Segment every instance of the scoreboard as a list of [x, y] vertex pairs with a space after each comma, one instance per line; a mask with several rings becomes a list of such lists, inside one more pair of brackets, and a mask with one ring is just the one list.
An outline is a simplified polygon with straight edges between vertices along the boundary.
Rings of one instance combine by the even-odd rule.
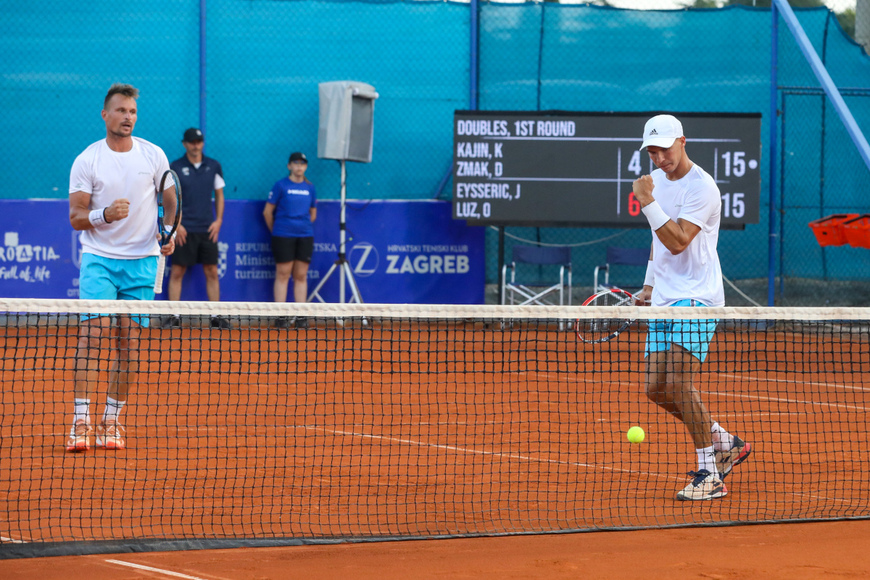
[[[455, 111], [454, 118], [453, 217], [475, 225], [491, 225], [629, 227], [649, 227], [632, 192], [633, 180], [655, 169], [646, 151], [640, 151], [644, 122], [657, 113], [616, 113]], [[674, 113], [683, 124], [688, 157], [713, 177], [720, 190], [722, 202], [722, 228], [738, 229], [759, 221], [761, 133], [761, 114], [699, 113]]]

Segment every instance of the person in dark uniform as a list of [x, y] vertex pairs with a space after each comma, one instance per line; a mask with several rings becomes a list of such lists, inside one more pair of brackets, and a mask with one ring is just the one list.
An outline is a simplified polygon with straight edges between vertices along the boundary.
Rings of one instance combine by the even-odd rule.
[[[199, 128], [189, 128], [184, 133], [182, 143], [186, 151], [185, 155], [171, 163], [171, 168], [179, 175], [183, 199], [183, 213], [176, 239], [176, 249], [173, 255], [168, 290], [168, 300], [179, 300], [182, 292], [182, 282], [188, 267], [202, 263], [206, 281], [207, 296], [209, 301], [220, 301], [218, 266], [218, 239], [224, 215], [224, 199], [223, 190], [225, 186], [221, 164], [216, 160], [204, 155], [204, 136]], [[229, 328], [229, 322], [219, 317], [212, 317], [210, 326], [218, 328]], [[180, 326], [179, 316], [171, 316], [168, 321], [170, 326]]]

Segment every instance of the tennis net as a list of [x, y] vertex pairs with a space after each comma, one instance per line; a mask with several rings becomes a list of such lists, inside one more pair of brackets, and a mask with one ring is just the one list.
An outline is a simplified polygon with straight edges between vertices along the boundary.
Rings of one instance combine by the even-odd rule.
[[[870, 386], [870, 309], [550, 307], [46, 301], [0, 299], [0, 344], [2, 348], [2, 446], [0, 450], [0, 557], [112, 551], [507, 534], [870, 517], [868, 470]], [[694, 384], [715, 421], [752, 445], [753, 454], [726, 477], [727, 496], [709, 502], [676, 501], [676, 493], [692, 480], [685, 472], [697, 468], [695, 449], [684, 425], [646, 398], [644, 348], [649, 322], [656, 319], [718, 320], [718, 328]], [[120, 418], [125, 427], [126, 449], [69, 452], [64, 447], [72, 425], [76, 367], [88, 362], [76, 353], [84, 319], [94, 313], [112, 314], [113, 333], [85, 354], [94, 364], [90, 417], [99, 423], [110, 380], [119, 322], [132, 315], [150, 321], [135, 343], [139, 368]], [[577, 317], [581, 330], [605, 320], [634, 320], [615, 339], [594, 344], [577, 340]], [[625, 431], [635, 424], [647, 431], [644, 443], [629, 444]]]

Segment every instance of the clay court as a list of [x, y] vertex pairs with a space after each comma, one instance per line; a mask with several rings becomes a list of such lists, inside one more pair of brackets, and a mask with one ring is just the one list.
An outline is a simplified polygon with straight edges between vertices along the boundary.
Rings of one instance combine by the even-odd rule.
[[644, 578], [652, 580], [683, 578], [805, 580], [828, 577], [870, 578], [870, 556], [865, 548], [870, 540], [870, 521], [859, 521], [632, 531], [436, 540], [178, 552], [110, 554], [0, 561], [0, 576], [11, 580], [87, 578], [91, 580], [151, 580], [165, 578], [200, 578], [204, 580], [330, 579], [349, 578], [389, 580], [411, 578]]
[[[636, 326], [604, 345], [586, 345], [554, 321], [438, 320], [321, 320], [307, 330], [277, 330], [249, 321], [230, 331], [152, 328], [143, 332], [141, 380], [125, 412], [129, 449], [68, 454], [63, 450], [74, 359], [75, 327], [27, 325], [5, 329], [2, 408], [13, 444], [0, 452], [3, 551], [31, 555], [101, 552], [71, 561], [96, 568], [87, 577], [162, 577], [105, 561], [109, 558], [204, 578], [280, 578], [293, 569], [302, 577], [366, 576], [365, 561], [382, 577], [395, 567], [396, 577], [444, 573], [523, 577], [586, 573], [607, 576], [656, 563], [662, 575], [698, 571], [702, 561], [717, 562], [725, 575], [788, 569], [812, 577], [811, 561], [826, 570], [855, 575], [867, 567], [854, 557], [819, 561], [824, 541], [833, 544], [824, 559], [868, 534], [867, 522], [820, 522], [758, 526], [729, 524], [867, 517], [869, 484], [858, 466], [870, 450], [866, 437], [870, 392], [863, 379], [870, 364], [867, 336], [855, 322], [848, 333], [835, 324], [730, 322], [722, 324], [698, 384], [714, 416], [754, 443], [754, 455], [726, 480], [730, 494], [713, 502], [676, 502], [674, 495], [687, 481], [694, 453], [682, 426], [655, 409], [643, 395], [641, 367], [643, 331]], [[67, 574], [66, 557], [1, 562], [2, 568], [34, 572], [59, 566]], [[158, 553], [153, 550], [261, 544], [319, 542], [320, 545]], [[647, 441], [634, 446], [625, 440], [625, 430], [634, 423], [646, 428]], [[690, 543], [699, 537], [711, 551], [709, 560]], [[167, 349], [167, 345], [196, 344], [198, 349]], [[112, 558], [104, 553], [151, 551]]]

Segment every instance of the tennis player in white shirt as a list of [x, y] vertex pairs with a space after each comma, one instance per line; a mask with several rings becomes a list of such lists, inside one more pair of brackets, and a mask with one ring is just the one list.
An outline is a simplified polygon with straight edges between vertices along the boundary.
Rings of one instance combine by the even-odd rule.
[[[113, 84], [107, 93], [101, 115], [106, 127], [106, 137], [88, 147], [76, 159], [71, 169], [69, 196], [71, 226], [81, 232], [82, 255], [80, 275], [80, 298], [96, 300], [153, 300], [158, 254], [170, 255], [174, 249], [174, 239], [160, 247], [158, 239], [156, 194], [161, 177], [170, 166], [165, 153], [156, 145], [131, 135], [136, 124], [138, 89], [128, 84]], [[109, 385], [104, 413], [96, 429], [96, 446], [107, 449], [124, 449], [126, 444], [119, 416], [126, 402], [130, 385], [135, 383], [138, 370], [138, 341], [141, 327], [148, 327], [148, 317], [121, 315], [118, 319], [118, 335], [109, 369]], [[94, 313], [82, 315], [75, 362], [75, 394], [73, 425], [65, 447], [70, 453], [89, 450], [92, 430], [90, 416], [90, 398], [95, 390], [95, 381], [104, 362], [99, 360], [100, 339], [111, 331], [112, 316]], [[174, 191], [170, 188], [165, 194], [166, 223], [172, 222], [176, 208]]]
[[[671, 115], [659, 115], [649, 119], [644, 128], [642, 149], [646, 149], [657, 170], [634, 181], [633, 189], [653, 232], [651, 254], [643, 289], [638, 295], [638, 303], [659, 306], [717, 307], [724, 305], [723, 281], [717, 250], [721, 207], [720, 192], [713, 178], [690, 160], [686, 153], [686, 141], [680, 121]], [[693, 382], [706, 357], [717, 326], [717, 320], [651, 320], [646, 342], [647, 374], [646, 394], [651, 401], [684, 423], [695, 445], [698, 464], [697, 471], [691, 471], [692, 481], [676, 495], [678, 500], [708, 500], [725, 496], [728, 491], [723, 481], [735, 466], [745, 460], [751, 452], [750, 444], [731, 434], [713, 420]]]

